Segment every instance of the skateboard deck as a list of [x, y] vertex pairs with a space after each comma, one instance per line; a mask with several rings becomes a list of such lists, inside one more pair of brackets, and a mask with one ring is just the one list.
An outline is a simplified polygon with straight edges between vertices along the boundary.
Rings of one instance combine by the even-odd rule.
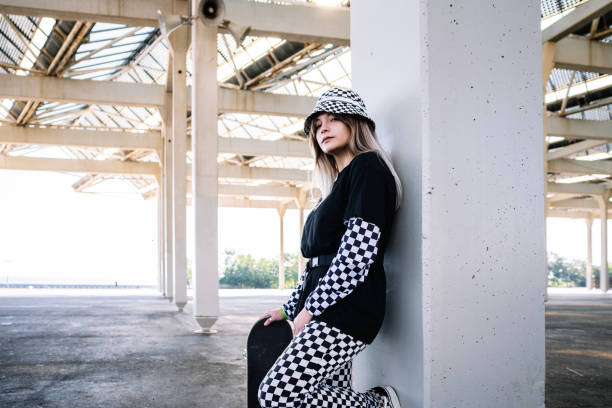
[[257, 397], [259, 385], [276, 360], [282, 353], [293, 337], [292, 330], [288, 322], [284, 320], [272, 322], [269, 326], [264, 326], [264, 323], [267, 318], [262, 318], [255, 323], [251, 329], [247, 341], [247, 348], [246, 352], [247, 362], [247, 408], [261, 408]]

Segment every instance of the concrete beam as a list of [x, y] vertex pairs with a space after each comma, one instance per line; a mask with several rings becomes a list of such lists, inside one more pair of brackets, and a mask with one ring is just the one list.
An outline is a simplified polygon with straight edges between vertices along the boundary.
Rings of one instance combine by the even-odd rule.
[[547, 204], [549, 207], [558, 208], [577, 208], [594, 209], [599, 208], [599, 205], [595, 199], [565, 199], [567, 200], [555, 201]]
[[612, 141], [612, 121], [605, 121], [569, 119], [553, 116], [546, 117], [546, 130], [547, 136], [558, 136], [570, 139], [584, 139], [597, 140]]
[[42, 145], [46, 146], [50, 145], [89, 148], [113, 148], [131, 150], [151, 150], [160, 151], [163, 143], [160, 132], [149, 132], [139, 133], [133, 132], [78, 130], [71, 129], [49, 128], [39, 128], [8, 126], [2, 126], [0, 129], [0, 143], [24, 145]]
[[564, 218], [581, 219], [585, 219], [592, 215], [597, 214], [596, 212], [586, 211], [569, 211], [562, 209], [552, 209], [548, 208], [546, 212], [546, 217]]
[[582, 194], [587, 195], [602, 195], [608, 188], [606, 183], [599, 184], [585, 183], [557, 183], [547, 182], [547, 192], [554, 193]]
[[552, 197], [548, 197], [548, 193], [547, 196], [546, 201], [547, 203], [551, 203], [556, 201], [560, 201], [572, 198], [576, 198], [581, 196], [581, 194], [567, 193], [554, 193]]
[[606, 13], [612, 9], [612, 0], [590, 0], [576, 7], [568, 14], [542, 31], [542, 43], [549, 41], [555, 42], [591, 22], [593, 19]]
[[[279, 207], [282, 202], [278, 200], [254, 200], [244, 199], [232, 197], [219, 197], [219, 207], [228, 207], [251, 208], [266, 208], [275, 209]], [[291, 201], [286, 204], [286, 208], [293, 209], [297, 209], [295, 201]]]
[[[350, 12], [348, 8], [323, 7], [308, 5], [285, 5], [251, 2], [244, 0], [226, 0], [226, 19], [236, 23], [251, 27], [250, 35], [276, 37], [299, 42], [315, 42], [323, 44], [349, 45], [350, 25]], [[0, 0], [0, 13], [46, 17], [68, 20], [95, 21], [134, 26], [159, 27], [155, 10], [159, 9], [168, 14], [174, 13], [187, 14], [187, 1], [179, 1], [176, 11], [172, 12], [172, 0], [23, 0]]]
[[120, 174], [133, 175], [154, 176], [159, 179], [160, 172], [160, 168], [157, 163], [102, 160], [85, 160], [63, 159], [40, 158], [16, 156], [0, 156], [0, 169], [65, 172], [101, 174]]
[[295, 187], [283, 186], [268, 186], [264, 185], [258, 186], [250, 186], [236, 185], [220, 184], [218, 187], [218, 193], [222, 196], [239, 196], [262, 197], [275, 197], [289, 199], [293, 199], [297, 197], [299, 189]]
[[585, 140], [578, 142], [562, 147], [550, 150], [547, 153], [547, 160], [552, 160], [557, 159], [564, 158], [573, 154], [590, 149], [606, 144], [606, 141], [592, 140]]
[[[141, 133], [135, 132], [117, 131], [80, 130], [70, 129], [8, 126], [1, 126], [0, 131], [0, 143], [26, 145], [49, 145], [79, 147], [84, 147], [154, 150], [160, 151], [163, 144], [160, 132], [152, 131]], [[298, 141], [288, 140], [273, 141], [250, 139], [219, 137], [219, 153], [229, 153], [236, 154], [307, 158], [312, 158], [307, 143]]]
[[[104, 174], [117, 174], [150, 175], [159, 176], [159, 164], [151, 162], [138, 162], [107, 160], [90, 160], [56, 159], [10, 156], [0, 156], [0, 169], [46, 171]], [[244, 167], [220, 165], [219, 170], [219, 178], [228, 178], [298, 182], [309, 182], [308, 177], [310, 172], [296, 169]], [[191, 170], [189, 165], [188, 174]]]
[[[221, 165], [217, 168], [219, 169], [218, 178], [231, 178], [240, 179], [261, 180], [280, 181], [289, 182], [309, 182], [311, 172], [297, 169], [275, 168], [253, 167], [241, 166]], [[190, 174], [190, 166], [189, 165], [188, 174]]]
[[[546, 217], [568, 218], [577, 219], [587, 219], [590, 215], [593, 219], [601, 216], [599, 209], [583, 209], [561, 208], [547, 208], [546, 213]], [[612, 214], [612, 209], [608, 209], [608, 214]]]
[[[43, 17], [51, 17], [64, 20], [92, 21], [135, 26], [141, 26], [158, 27], [156, 12], [157, 8], [167, 13], [172, 10], [172, 0], [40, 0], [0, 0], [0, 12], [7, 14], [12, 14]], [[187, 1], [179, 1], [183, 4], [181, 10], [186, 11]]]
[[605, 43], [597, 41], [592, 41], [588, 39], [576, 36], [570, 36], [563, 39], [558, 42], [555, 49], [554, 62], [555, 67], [564, 69], [608, 74], [612, 73], [612, 44]]
[[[253, 114], [298, 117], [305, 117], [310, 114], [316, 102], [317, 98], [308, 96], [286, 95], [263, 92], [236, 90], [225, 88], [218, 88], [218, 111], [221, 113], [249, 113]], [[188, 88], [188, 96], [192, 89]], [[192, 100], [189, 95], [188, 101]]]
[[4, 98], [21, 100], [52, 101], [67, 103], [79, 103], [92, 104], [155, 107], [163, 104], [165, 90], [163, 86], [157, 85], [118, 82], [68, 79], [36, 76], [23, 76], [0, 74], [0, 98]]
[[349, 45], [350, 31], [350, 8], [323, 7], [312, 5], [285, 5], [251, 2], [240, 0], [226, 0], [226, 18], [233, 22], [244, 25], [251, 25], [251, 35], [277, 37], [300, 42], [313, 42], [324, 44], [330, 43], [338, 45]]
[[564, 173], [580, 175], [603, 174], [612, 175], [612, 162], [608, 161], [583, 161], [568, 159], [559, 159], [555, 160], [548, 161], [548, 172]]
[[278, 156], [285, 157], [312, 158], [308, 144], [305, 142], [289, 140], [282, 140], [272, 141], [251, 139], [237, 138], [220, 137], [218, 141], [219, 153], [228, 153], [250, 155], [256, 156], [260, 155], [265, 156]]
[[[165, 86], [157, 85], [104, 81], [82, 80], [34, 76], [23, 76], [0, 74], [0, 98], [24, 100], [51, 101], [109, 105], [141, 106], [156, 107], [164, 103]], [[307, 96], [285, 95], [262, 92], [244, 91], [222, 88], [218, 88], [219, 112], [247, 113], [297, 117], [305, 117], [311, 112], [316, 102], [316, 98]], [[188, 101], [191, 101], [190, 88], [188, 88]]]

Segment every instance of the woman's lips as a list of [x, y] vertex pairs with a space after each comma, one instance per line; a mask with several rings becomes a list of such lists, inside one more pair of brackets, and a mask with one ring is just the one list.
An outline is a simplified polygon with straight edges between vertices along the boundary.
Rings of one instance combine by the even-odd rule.
[[324, 143], [329, 140], [333, 138], [332, 137], [328, 137], [324, 139], [323, 139], [322, 143]]

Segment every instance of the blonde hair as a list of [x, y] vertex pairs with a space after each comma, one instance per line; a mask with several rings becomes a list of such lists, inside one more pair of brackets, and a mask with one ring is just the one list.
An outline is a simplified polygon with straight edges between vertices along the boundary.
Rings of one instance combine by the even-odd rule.
[[[384, 161], [395, 179], [396, 191], [396, 195], [395, 210], [399, 209], [401, 203], [403, 190], [400, 179], [395, 170], [390, 157], [380, 144], [376, 135], [373, 125], [368, 121], [358, 116], [342, 114], [334, 114], [335, 117], [347, 126], [350, 130], [350, 135], [348, 147], [349, 151], [353, 156], [370, 151], [376, 151], [380, 159]], [[313, 181], [312, 186], [320, 189], [322, 195], [321, 200], [313, 207], [313, 211], [330, 193], [333, 185], [339, 173], [334, 156], [324, 153], [321, 149], [316, 139], [315, 120], [312, 120], [310, 127], [308, 138], [311, 151], [315, 160], [315, 166], [313, 174]]]

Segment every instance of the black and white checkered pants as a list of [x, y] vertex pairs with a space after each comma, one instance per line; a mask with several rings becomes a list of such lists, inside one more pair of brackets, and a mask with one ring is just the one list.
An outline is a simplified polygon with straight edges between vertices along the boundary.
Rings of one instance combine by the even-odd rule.
[[376, 394], [370, 392], [358, 393], [352, 389], [352, 359], [365, 348], [366, 344], [322, 321], [311, 321], [304, 328], [290, 343], [266, 375], [259, 387], [258, 397], [262, 408], [278, 408], [283, 407], [292, 408], [323, 407], [331, 408], [358, 407], [377, 408], [382, 405]]

